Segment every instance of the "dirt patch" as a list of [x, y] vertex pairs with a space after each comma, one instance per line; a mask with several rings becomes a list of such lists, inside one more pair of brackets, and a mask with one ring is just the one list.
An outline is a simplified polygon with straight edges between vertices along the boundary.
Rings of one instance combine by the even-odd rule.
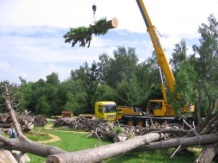
[[46, 126], [45, 124], [45, 129], [50, 130], [53, 128], [51, 124], [47, 124]]
[[38, 142], [41, 143], [49, 143], [56, 142], [60, 140], [60, 137], [57, 136], [52, 134], [48, 134], [50, 135], [48, 136], [52, 138], [50, 140], [40, 141]]
[[[41, 143], [49, 143], [56, 142], [60, 140], [60, 136], [59, 138], [58, 136], [51, 134], [48, 135], [52, 138], [50, 140], [40, 141], [38, 142]], [[76, 132], [78, 131], [64, 131], [58, 130], [61, 132], [66, 132], [77, 133], [84, 134], [88, 134], [88, 132], [82, 132], [84, 131], [78, 132], [80, 131]], [[50, 130], [54, 129], [53, 128], [53, 125], [49, 124], [47, 124], [46, 126], [45, 124], [45, 129]]]

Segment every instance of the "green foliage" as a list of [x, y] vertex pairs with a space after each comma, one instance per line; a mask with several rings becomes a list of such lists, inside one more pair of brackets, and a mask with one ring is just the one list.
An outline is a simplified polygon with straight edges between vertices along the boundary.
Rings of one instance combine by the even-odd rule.
[[112, 101], [115, 99], [115, 90], [108, 85], [106, 84], [99, 84], [97, 88], [94, 95], [94, 101], [101, 101], [105, 100]]
[[46, 79], [46, 83], [48, 83], [54, 86], [60, 84], [60, 80], [58, 78], [58, 74], [57, 73], [53, 73], [47, 76], [46, 77], [47, 81]]
[[133, 79], [129, 81], [125, 78], [118, 84], [115, 93], [116, 91], [116, 100], [119, 105], [136, 106], [139, 104], [141, 104], [144, 98], [143, 95], [143, 93], [138, 85], [138, 83], [136, 77], [133, 77]]
[[28, 82], [30, 83], [21, 84], [18, 95], [20, 105], [19, 108], [20, 108], [19, 110], [21, 111], [26, 109], [31, 102], [32, 100], [32, 96], [33, 92], [32, 88], [34, 84], [32, 82]]
[[88, 110], [86, 103], [86, 98], [87, 94], [86, 96], [85, 92], [80, 92], [75, 95], [71, 94], [73, 93], [68, 93], [67, 96], [68, 99], [64, 106], [63, 105], [64, 110], [69, 110], [73, 112], [75, 114], [73, 115], [78, 115], [83, 113], [87, 113], [88, 112], [87, 108]]
[[36, 107], [36, 111], [37, 113], [42, 114], [44, 115], [48, 113], [50, 109], [50, 106], [47, 99], [45, 95], [44, 95], [40, 97], [39, 97]]
[[87, 43], [89, 48], [92, 37], [93, 34], [98, 35], [104, 35], [108, 30], [109, 29], [102, 28], [102, 25], [107, 22], [106, 18], [102, 18], [94, 23], [94, 25], [89, 25], [89, 27], [84, 27], [84, 26], [76, 28], [70, 28], [70, 31], [68, 32], [64, 35], [65, 41], [65, 43], [69, 43], [73, 42], [72, 43], [73, 48], [76, 43], [79, 42], [79, 46], [81, 47], [85, 47]]
[[105, 81], [106, 83], [114, 88], [116, 88], [117, 84], [121, 82], [124, 78], [125, 79], [129, 82], [133, 79], [133, 75], [135, 75], [135, 71], [136, 73], [138, 59], [135, 53], [135, 49], [130, 47], [127, 49], [123, 47], [118, 47], [118, 49], [116, 50], [114, 50], [114, 59], [111, 58], [109, 61], [110, 66], [107, 70]]
[[118, 134], [122, 133], [123, 131], [122, 127], [118, 126], [117, 126], [113, 128], [113, 131], [117, 133]]
[[169, 93], [169, 97], [168, 99], [171, 103], [173, 107], [177, 113], [180, 113], [182, 108], [185, 106], [187, 106], [195, 104], [197, 100], [197, 92], [195, 86], [196, 81], [197, 79], [197, 75], [195, 71], [193, 66], [192, 66], [187, 62], [183, 62], [180, 67], [180, 68], [177, 73], [175, 79], [176, 77], [176, 82], [174, 91]]
[[176, 44], [175, 47], [174, 52], [172, 54], [172, 59], [170, 59], [170, 64], [171, 64], [174, 71], [174, 73], [178, 73], [177, 72], [180, 68], [180, 66], [183, 62], [184, 61], [187, 59], [186, 52], [187, 51], [186, 44], [185, 40], [181, 40], [180, 44]]
[[208, 19], [208, 24], [202, 23], [198, 30], [201, 36], [201, 39], [199, 39], [200, 44], [198, 45], [194, 45], [193, 48], [195, 54], [191, 56], [191, 61], [194, 66], [198, 76], [198, 80], [196, 84], [198, 88], [199, 95], [198, 102], [198, 106], [201, 107], [201, 110], [205, 110], [201, 113], [211, 114], [215, 107], [215, 102], [218, 96], [218, 83], [218, 49], [218, 23], [214, 15], [210, 15]]
[[163, 99], [163, 94], [162, 93], [161, 86], [162, 85], [158, 84], [152, 83], [154, 84], [151, 84], [148, 94], [148, 99]]

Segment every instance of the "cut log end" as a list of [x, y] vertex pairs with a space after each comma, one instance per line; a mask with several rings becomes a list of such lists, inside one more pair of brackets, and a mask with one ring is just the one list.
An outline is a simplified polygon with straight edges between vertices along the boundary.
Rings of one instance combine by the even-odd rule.
[[54, 156], [48, 156], [47, 159], [46, 163], [60, 163], [61, 161], [62, 160], [58, 160], [60, 159]]
[[111, 24], [113, 28], [117, 28], [118, 26], [118, 20], [115, 16], [112, 20], [111, 18]]
[[99, 25], [100, 30], [101, 28], [106, 29], [111, 29], [119, 27], [118, 26], [118, 19], [114, 17], [115, 18], [113, 18], [100, 26]]

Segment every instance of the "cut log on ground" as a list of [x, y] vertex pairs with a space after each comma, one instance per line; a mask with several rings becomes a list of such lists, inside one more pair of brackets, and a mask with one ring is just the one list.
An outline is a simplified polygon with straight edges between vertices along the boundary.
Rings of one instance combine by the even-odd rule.
[[201, 135], [192, 137], [184, 137], [171, 139], [164, 141], [154, 142], [144, 146], [139, 150], [155, 150], [162, 149], [175, 148], [179, 146], [180, 144], [183, 147], [187, 147], [196, 145], [209, 144], [213, 142], [217, 142], [218, 140], [218, 134], [209, 134], [205, 135]]
[[103, 160], [117, 156], [130, 151], [134, 150], [143, 146], [145, 146], [144, 147], [140, 149], [147, 150], [154, 150], [168, 148], [177, 148], [179, 145], [184, 146], [191, 146], [201, 144], [205, 144], [218, 141], [218, 134], [203, 135], [198, 137], [184, 138], [183, 138], [172, 140], [158, 142], [154, 142], [152, 141], [157, 141], [164, 138], [164, 134], [151, 133], [143, 136], [139, 136], [135, 138], [126, 141], [108, 145], [99, 147], [92, 149], [84, 150], [76, 152], [69, 153], [64, 153], [53, 155], [47, 157], [47, 163], [56, 163], [77, 162], [81, 162], [86, 163], [95, 162], [99, 162]]
[[68, 153], [64, 153], [53, 155], [47, 157], [47, 163], [54, 163], [79, 162], [87, 163], [94, 162], [99, 162], [106, 159], [125, 153], [144, 145], [154, 141], [157, 141], [164, 138], [164, 134], [152, 133], [146, 135], [137, 137], [133, 139], [130, 139], [126, 141], [99, 147], [92, 149], [84, 150], [76, 152]]
[[195, 163], [207, 163], [212, 162], [214, 157], [215, 157], [216, 154], [217, 156], [218, 151], [218, 147], [214, 144], [209, 144], [205, 146], [202, 151], [198, 158], [195, 160]]

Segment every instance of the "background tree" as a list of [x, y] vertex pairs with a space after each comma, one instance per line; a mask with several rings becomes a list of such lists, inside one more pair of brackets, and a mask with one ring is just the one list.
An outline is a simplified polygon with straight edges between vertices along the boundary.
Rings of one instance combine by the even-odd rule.
[[183, 62], [184, 61], [186, 60], [187, 56], [186, 51], [187, 53], [187, 49], [185, 40], [183, 40], [185, 39], [181, 40], [179, 44], [176, 44], [174, 50], [173, 48], [172, 58], [170, 60], [170, 62], [169, 62], [172, 67], [172, 69], [174, 72], [176, 74], [180, 67], [180, 66]]
[[177, 69], [177, 73], [175, 77], [176, 81], [175, 83], [175, 87], [173, 91], [168, 93], [169, 95], [168, 101], [170, 101], [170, 102], [177, 113], [178, 115], [182, 115], [181, 113], [181, 109], [185, 106], [195, 105], [197, 101], [197, 93], [195, 85], [196, 84], [197, 76], [196, 71], [195, 71], [193, 66], [188, 63], [190, 62], [184, 61], [180, 64], [180, 67], [178, 71]]
[[[200, 114], [204, 115], [206, 114], [210, 115], [213, 111], [215, 107], [215, 102], [218, 96], [218, 70], [217, 72], [218, 66], [218, 23], [214, 15], [210, 15], [208, 19], [208, 24], [202, 23], [198, 30], [198, 31], [201, 35], [201, 39], [199, 40], [200, 44], [199, 45], [195, 45], [193, 46], [194, 54], [192, 60], [193, 63], [195, 67], [195, 69], [197, 73], [198, 80], [197, 84], [199, 94], [198, 101], [198, 111], [205, 110]], [[201, 121], [200, 115], [199, 117], [199, 121]]]
[[118, 84], [115, 91], [116, 93], [116, 100], [117, 104], [125, 106], [125, 105], [130, 106], [137, 106], [142, 103], [142, 102], [145, 97], [144, 97], [142, 92], [143, 92], [139, 86], [138, 82], [136, 77], [132, 75], [132, 79], [130, 80], [125, 79], [127, 78], [123, 78], [123, 80], [119, 83]]
[[98, 85], [97, 89], [96, 89], [94, 97], [94, 101], [114, 101], [115, 99], [115, 90], [111, 87], [108, 85], [104, 83], [103, 83], [99, 85]]
[[35, 109], [38, 114], [47, 115], [49, 113], [51, 105], [50, 107], [50, 103], [49, 105], [48, 101], [45, 95], [42, 95], [42, 96], [38, 98], [37, 105], [36, 103]]
[[102, 83], [107, 83], [107, 81], [111, 76], [109, 74], [111, 66], [111, 63], [113, 59], [111, 58], [106, 54], [103, 54], [99, 56], [99, 62], [96, 64], [98, 64], [99, 74], [99, 82]]
[[139, 104], [140, 106], [145, 108], [147, 106], [147, 102], [151, 99], [163, 99], [163, 97], [161, 89], [161, 81], [159, 69], [157, 62], [157, 58], [155, 52], [153, 52], [151, 57], [150, 57], [143, 62], [138, 64], [136, 74], [138, 83], [142, 93], [141, 97], [143, 97], [143, 100], [140, 101], [143, 103]]
[[87, 86], [87, 102], [86, 102], [87, 104], [87, 108], [89, 108], [89, 110], [86, 110], [90, 113], [94, 113], [94, 109], [93, 109], [94, 107], [93, 106], [95, 102], [94, 95], [98, 86], [99, 82], [99, 71], [96, 63], [94, 62], [93, 62], [90, 69], [89, 70], [88, 75], [88, 79], [89, 80], [85, 81]]
[[126, 49], [123, 47], [118, 47], [118, 49], [116, 50], [114, 50], [114, 58], [111, 62], [109, 71], [108, 74], [107, 72], [108, 76], [106, 79], [106, 83], [111, 86], [111, 87], [116, 88], [117, 84], [123, 80], [124, 78], [129, 81], [132, 79], [132, 75], [135, 73], [137, 65], [138, 59], [135, 53], [135, 49], [134, 48], [130, 48]]
[[27, 109], [31, 111], [34, 111], [30, 109], [32, 108], [31, 104], [31, 102], [32, 104], [34, 99], [33, 98], [34, 91], [33, 93], [33, 87], [35, 83], [31, 82], [25, 83], [27, 82], [23, 83], [23, 81], [19, 87], [19, 104], [20, 102], [19, 108], [21, 111]]

